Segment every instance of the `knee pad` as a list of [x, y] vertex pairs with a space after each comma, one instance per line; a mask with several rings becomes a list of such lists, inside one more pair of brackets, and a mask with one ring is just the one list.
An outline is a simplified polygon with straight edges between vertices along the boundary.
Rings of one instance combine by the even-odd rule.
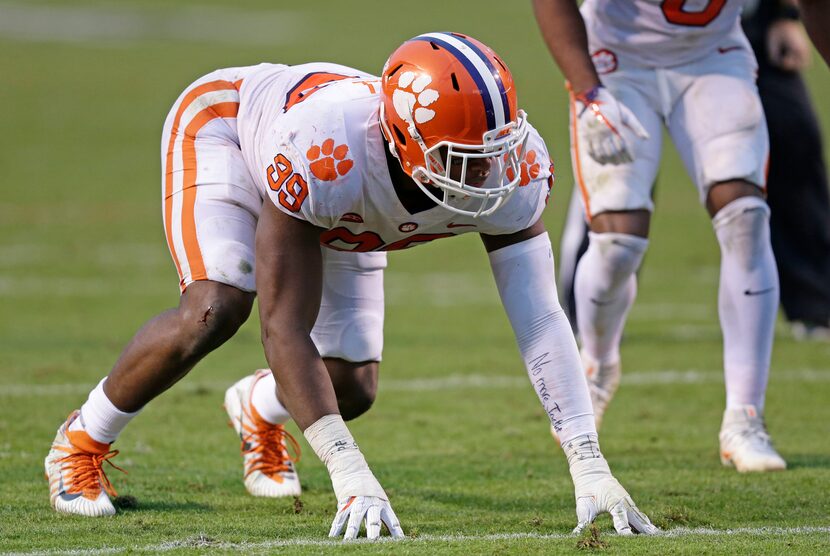
[[729, 203], [717, 212], [712, 221], [724, 257], [734, 257], [734, 261], [744, 267], [754, 266], [756, 261], [771, 248], [769, 227], [770, 209], [764, 200], [759, 197], [748, 196], [739, 198]]
[[383, 345], [383, 311], [352, 310], [326, 311], [321, 306], [321, 312], [312, 332], [311, 337], [321, 356], [341, 359], [352, 362], [375, 361], [381, 361]]
[[593, 250], [600, 259], [610, 281], [611, 288], [624, 282], [638, 270], [648, 245], [648, 239], [630, 234], [614, 233], [599, 233], [589, 232], [589, 251]]
[[762, 185], [765, 180], [765, 171], [769, 148], [768, 135], [762, 106], [756, 90], [748, 83], [742, 80], [720, 75], [707, 77], [709, 88], [724, 92], [709, 101], [718, 105], [711, 107], [711, 112], [724, 116], [708, 120], [709, 127], [706, 135], [698, 138], [700, 166], [704, 188], [708, 188], [712, 184], [734, 179], [743, 179], [755, 184]]
[[229, 285], [246, 292], [255, 292], [255, 266], [254, 239], [255, 225], [250, 221], [225, 216], [207, 218], [199, 224], [200, 247], [207, 279]]
[[380, 361], [383, 344], [384, 299], [383, 294], [383, 270], [386, 266], [386, 253], [363, 253], [341, 252], [323, 248], [324, 282], [320, 310], [311, 336], [321, 356], [337, 358], [352, 362]]

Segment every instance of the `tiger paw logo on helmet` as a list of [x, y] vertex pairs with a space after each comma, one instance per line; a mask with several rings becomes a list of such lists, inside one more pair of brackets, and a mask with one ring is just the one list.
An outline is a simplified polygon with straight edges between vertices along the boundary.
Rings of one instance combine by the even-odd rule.
[[[411, 71], [405, 71], [399, 76], [397, 87], [392, 96], [393, 105], [398, 116], [405, 121], [410, 121], [413, 117], [416, 124], [422, 124], [428, 122], [434, 118], [435, 112], [427, 107], [436, 101], [439, 97], [438, 90], [426, 88], [432, 81], [432, 77], [427, 74], [418, 75]], [[410, 87], [412, 90], [404, 90]]]
[[[526, 186], [532, 179], [536, 179], [539, 175], [541, 168], [540, 164], [536, 160], [536, 151], [530, 150], [523, 156], [520, 167], [520, 171], [521, 177], [519, 186]], [[512, 181], [516, 176], [512, 168], [507, 168], [507, 178]], [[505, 160], [508, 158], [505, 155]]]
[[312, 163], [308, 166], [314, 176], [323, 181], [332, 181], [346, 174], [350, 171], [354, 164], [351, 159], [346, 158], [349, 150], [348, 145], [344, 144], [335, 147], [333, 139], [329, 138], [324, 141], [321, 146], [313, 144], [308, 150], [306, 154], [307, 158]]

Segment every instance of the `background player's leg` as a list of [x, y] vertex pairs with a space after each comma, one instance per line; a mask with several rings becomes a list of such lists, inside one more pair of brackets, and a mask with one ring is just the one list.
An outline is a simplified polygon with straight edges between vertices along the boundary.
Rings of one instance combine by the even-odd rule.
[[619, 360], [619, 344], [626, 316], [636, 296], [636, 272], [639, 267], [648, 244], [647, 238], [650, 218], [648, 210], [598, 214], [592, 219], [589, 245], [577, 268], [575, 284], [575, 298], [584, 351], [599, 363], [611, 363]]
[[608, 212], [597, 215], [592, 219], [588, 248], [577, 266], [574, 289], [577, 319], [580, 328], [582, 362], [589, 382], [596, 423], [600, 425], [605, 411], [619, 384], [621, 373], [619, 348], [626, 317], [636, 298], [636, 274], [648, 245], [647, 237], [651, 213], [645, 210], [612, 213]]
[[721, 249], [721, 264], [719, 294], [719, 311], [724, 340], [724, 362], [727, 397], [727, 409], [747, 405], [754, 406], [760, 414], [763, 410], [772, 348], [775, 320], [778, 304], [778, 281], [774, 258], [769, 239], [769, 211], [757, 187], [744, 181], [733, 181], [714, 185], [708, 194], [707, 205]]
[[794, 324], [793, 331], [801, 337], [822, 337], [830, 339], [830, 234], [830, 199], [820, 130], [803, 81], [798, 73], [781, 71], [762, 62], [758, 85], [768, 124], [770, 140], [770, 155], [767, 185], [767, 200], [771, 209], [771, 240], [780, 279], [781, 302], [786, 318]]
[[727, 402], [720, 434], [721, 460], [726, 465], [733, 465], [740, 471], [766, 471], [786, 469], [786, 463], [772, 446], [763, 419], [763, 414], [778, 301], [778, 278], [769, 238], [769, 210], [756, 187], [746, 182], [733, 181], [714, 185], [708, 195], [707, 204], [721, 249], [721, 265], [719, 295], [719, 311], [724, 340], [724, 362]]
[[587, 249], [588, 245], [588, 226], [585, 221], [584, 210], [577, 185], [572, 192], [561, 238], [558, 262], [558, 288], [561, 304], [567, 315], [573, 331], [578, 336], [578, 326], [574, 293], [575, 272], [579, 261]]
[[660, 104], [655, 72], [648, 70], [628, 70], [605, 76], [603, 81], [616, 97], [633, 111], [651, 137], [642, 140], [627, 129], [621, 130], [632, 151], [633, 162], [620, 164], [599, 164], [588, 156], [578, 143], [578, 137], [573, 137], [572, 154], [575, 171], [591, 232], [587, 250], [578, 263], [574, 283], [574, 298], [581, 342], [582, 361], [589, 383], [596, 421], [599, 425], [604, 412], [619, 383], [621, 371], [619, 345], [626, 316], [634, 301], [636, 293], [636, 275], [648, 243], [650, 212], [653, 208], [651, 193], [659, 164], [662, 140], [662, 118], [654, 108]]
[[669, 119], [669, 131], [710, 215], [721, 250], [721, 266], [719, 290], [719, 312], [724, 341], [724, 366], [727, 403], [720, 435], [721, 458], [724, 464], [734, 464], [739, 471], [757, 471], [783, 469], [786, 464], [771, 445], [762, 417], [778, 301], [778, 278], [770, 242], [769, 211], [762, 194], [769, 145], [765, 119], [755, 83], [755, 61], [746, 51], [734, 50], [723, 54], [715, 53], [689, 66], [686, 71], [677, 73], [678, 82], [688, 81]]

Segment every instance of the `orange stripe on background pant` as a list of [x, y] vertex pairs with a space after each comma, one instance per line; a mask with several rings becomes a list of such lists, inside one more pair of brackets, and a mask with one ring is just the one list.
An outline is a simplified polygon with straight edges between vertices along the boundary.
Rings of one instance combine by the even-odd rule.
[[576, 104], [573, 93], [571, 91], [570, 96], [571, 120], [570, 124], [573, 166], [575, 175], [581, 194], [584, 204], [586, 218], [589, 223], [591, 220], [591, 215], [589, 194], [583, 178], [580, 157], [577, 128], [577, 123]]

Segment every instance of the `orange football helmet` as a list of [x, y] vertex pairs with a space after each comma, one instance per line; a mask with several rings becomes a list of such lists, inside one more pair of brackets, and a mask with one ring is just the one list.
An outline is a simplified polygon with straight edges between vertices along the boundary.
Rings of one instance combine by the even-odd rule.
[[[437, 32], [420, 35], [407, 41], [392, 53], [384, 66], [381, 77], [382, 93], [380, 122], [391, 153], [399, 160], [403, 169], [433, 201], [456, 213], [473, 216], [489, 215], [504, 204], [520, 183], [520, 157], [529, 134], [525, 113], [517, 108], [517, 97], [511, 72], [493, 50], [476, 40], [461, 34]], [[483, 183], [468, 175], [468, 165], [481, 167], [481, 159], [488, 160], [490, 173]], [[443, 195], [434, 193], [434, 188], [442, 189]]]

